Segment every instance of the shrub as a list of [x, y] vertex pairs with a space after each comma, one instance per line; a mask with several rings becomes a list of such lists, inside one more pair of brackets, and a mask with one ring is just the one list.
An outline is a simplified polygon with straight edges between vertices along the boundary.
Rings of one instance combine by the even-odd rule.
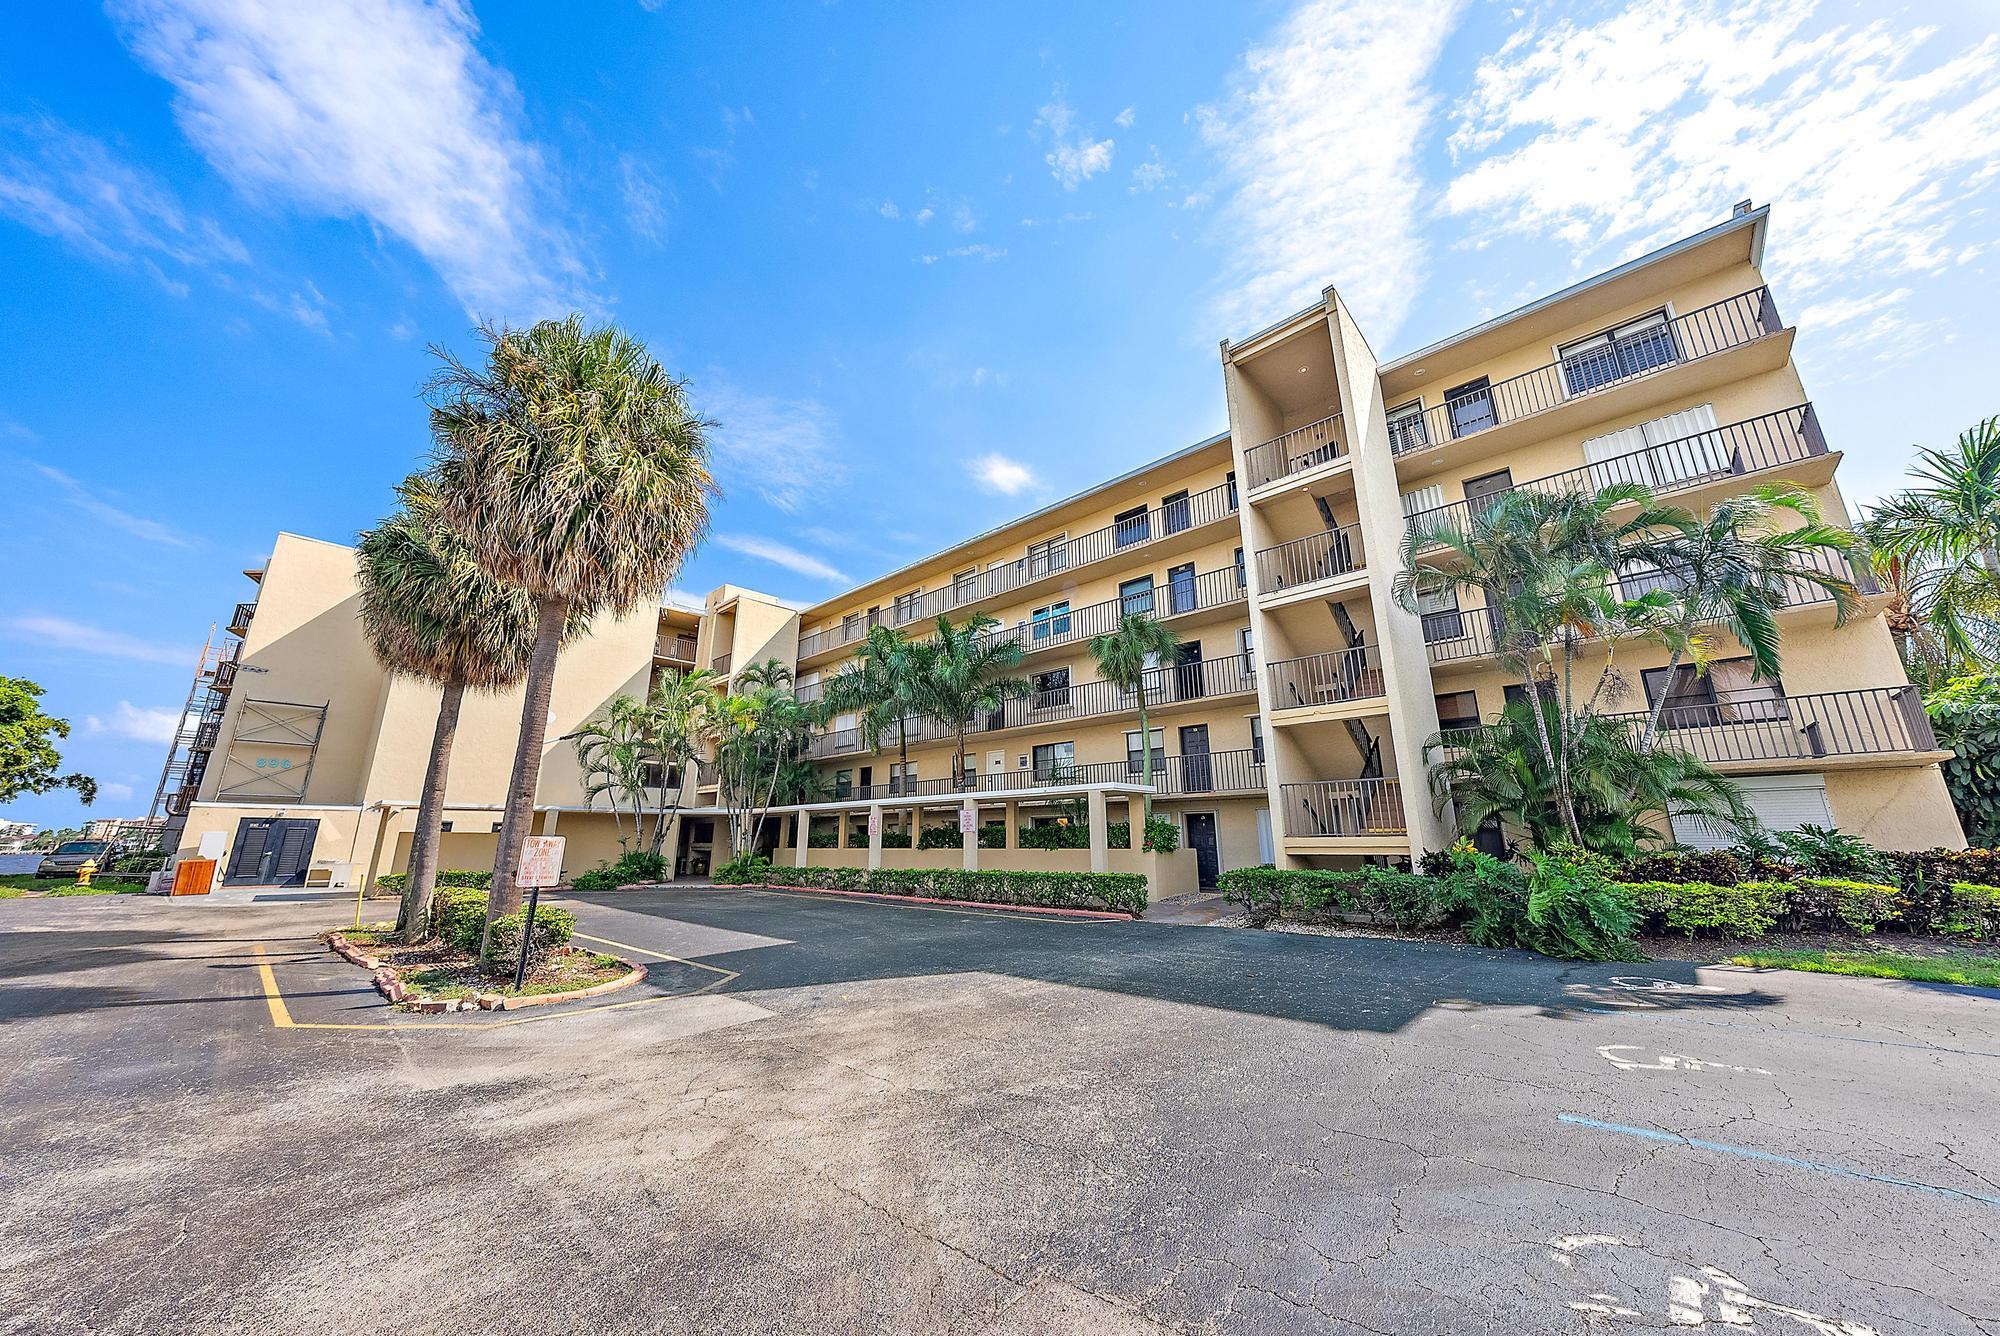
[[924, 827], [917, 842], [920, 849], [959, 849], [963, 847], [963, 836], [955, 824]]
[[1945, 868], [1953, 879], [1962, 879], [1970, 883], [1982, 885], [2000, 885], [2000, 850], [1976, 848], [1959, 851], [1946, 851]]
[[1824, 877], [1803, 878], [1790, 886], [1789, 904], [1792, 918], [1799, 921], [1846, 927], [1862, 933], [1871, 933], [1880, 924], [1901, 919], [1901, 893], [1896, 886]]
[[979, 847], [989, 849], [1004, 848], [1006, 843], [1006, 826], [1004, 822], [982, 823], [978, 835]]
[[1477, 945], [1496, 947], [1530, 946], [1527, 930], [1528, 878], [1519, 867], [1478, 851], [1464, 841], [1451, 850], [1452, 873], [1440, 883], [1440, 902], [1462, 923], [1468, 940]]
[[1704, 883], [1651, 882], [1626, 884], [1625, 888], [1638, 912], [1668, 929], [1692, 937], [1699, 932], [1714, 931], [1725, 937], [1757, 938], [1769, 931], [1785, 910], [1790, 888], [1785, 882], [1745, 882], [1731, 887]]
[[711, 878], [717, 885], [748, 884], [762, 884], [773, 867], [771, 859], [758, 854], [752, 853], [723, 862], [714, 869]]
[[1529, 943], [1542, 954], [1561, 959], [1594, 960], [1626, 960], [1638, 958], [1634, 937], [1639, 919], [1627, 890], [1607, 878], [1603, 858], [1574, 859], [1553, 855], [1531, 855], [1533, 870], [1529, 875], [1526, 913]]
[[[910, 835], [907, 831], [897, 830], [893, 831], [885, 830], [881, 836], [881, 848], [899, 848], [906, 849], [912, 847], [912, 840]], [[928, 836], [929, 831], [925, 830], [924, 835]], [[922, 847], [933, 847], [927, 844]]]
[[1278, 917], [1305, 922], [1324, 922], [1343, 915], [1366, 914], [1389, 920], [1404, 929], [1433, 923], [1441, 916], [1437, 883], [1431, 878], [1374, 867], [1345, 870], [1321, 869], [1278, 869], [1266, 866], [1228, 870], [1218, 877], [1218, 888], [1227, 899], [1244, 903], [1247, 918], [1261, 926]]
[[1089, 830], [1084, 824], [1050, 824], [1022, 826], [1019, 832], [1019, 847], [1029, 849], [1081, 849], [1089, 847]]
[[[463, 869], [441, 869], [435, 874], [434, 888], [448, 886], [477, 888], [482, 890], [490, 888], [492, 874], [490, 869], [471, 870]], [[375, 889], [382, 894], [400, 896], [406, 887], [408, 878], [407, 873], [390, 873], [375, 877]]]
[[1150, 852], [1170, 853], [1180, 848], [1180, 831], [1176, 823], [1167, 818], [1155, 816], [1145, 821], [1143, 850]]
[[1616, 879], [1628, 882], [1698, 882], [1721, 886], [1732, 886], [1748, 879], [1742, 860], [1731, 850], [1685, 850], [1643, 854], [1626, 861]]
[[114, 873], [148, 875], [164, 867], [168, 854], [164, 851], [152, 851], [125, 855], [114, 860], [109, 870]]
[[477, 953], [484, 930], [488, 892], [480, 887], [454, 886], [437, 886], [431, 901], [430, 920], [432, 933], [450, 947], [469, 953]]
[[1958, 882], [1951, 885], [1948, 910], [1939, 925], [1941, 931], [1959, 933], [1982, 939], [2000, 936], [2000, 886]]
[[1776, 838], [1786, 851], [1787, 857], [1809, 876], [1864, 880], [1880, 883], [1890, 875], [1891, 868], [1879, 852], [1859, 838], [1833, 829], [1809, 824], [1792, 831], [1777, 832]]
[[810, 848], [832, 848], [837, 847], [838, 839], [838, 830], [814, 828], [809, 831], [806, 845]]
[[1424, 876], [1436, 879], [1443, 879], [1451, 874], [1453, 868], [1452, 853], [1448, 850], [1432, 850], [1424, 852], [1418, 860], [1417, 869]]
[[895, 869], [766, 867], [758, 879], [762, 884], [840, 890], [1041, 907], [1105, 909], [1137, 915], [1143, 911], [1148, 899], [1146, 878], [1140, 874], [942, 869]]
[[[538, 904], [536, 912], [529, 961], [531, 967], [547, 958], [553, 952], [570, 942], [575, 924], [574, 915], [560, 908]], [[489, 968], [512, 965], [518, 960], [526, 907], [522, 910], [499, 918], [493, 924], [486, 960]]]
[[624, 853], [614, 862], [608, 864], [600, 862], [594, 869], [572, 875], [569, 884], [572, 891], [586, 893], [609, 891], [628, 884], [661, 881], [666, 877], [667, 861], [664, 855], [653, 853], [649, 850], [632, 850]]

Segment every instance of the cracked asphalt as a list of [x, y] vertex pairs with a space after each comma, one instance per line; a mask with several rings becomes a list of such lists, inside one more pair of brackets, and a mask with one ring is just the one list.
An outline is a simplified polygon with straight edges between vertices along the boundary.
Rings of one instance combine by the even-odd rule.
[[[1666, 962], [1592, 967], [1431, 944], [1010, 916], [755, 892], [687, 888], [570, 899], [580, 930], [651, 966], [641, 989], [492, 1026], [493, 1017], [397, 1018], [313, 938], [342, 914], [338, 902], [225, 907], [124, 897], [0, 902], [0, 1332], [1271, 1332], [1518, 1333], [1647, 1330], [2000, 1333], [2000, 994]], [[257, 966], [261, 947], [291, 1026], [278, 1026]]]

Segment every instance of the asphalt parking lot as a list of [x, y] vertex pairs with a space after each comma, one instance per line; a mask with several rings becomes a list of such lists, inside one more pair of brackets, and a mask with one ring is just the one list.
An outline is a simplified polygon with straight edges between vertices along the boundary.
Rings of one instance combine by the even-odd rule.
[[705, 888], [570, 899], [590, 944], [649, 964], [646, 984], [610, 998], [510, 1016], [397, 1017], [313, 936], [340, 921], [339, 904], [194, 905], [128, 897], [0, 902], [0, 1331], [1160, 1332], [2000, 1332], [2000, 996], [1928, 986], [1674, 964], [1584, 966], [1436, 945], [986, 913]]

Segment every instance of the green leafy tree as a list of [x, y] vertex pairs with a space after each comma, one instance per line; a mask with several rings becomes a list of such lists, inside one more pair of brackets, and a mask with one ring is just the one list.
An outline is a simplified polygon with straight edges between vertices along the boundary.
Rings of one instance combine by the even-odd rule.
[[[572, 735], [587, 807], [594, 808], [597, 800], [604, 797], [612, 813], [621, 850], [629, 852], [634, 842], [645, 840], [644, 823], [648, 795], [647, 770], [653, 762], [644, 724], [645, 702], [622, 692]], [[632, 822], [630, 838], [626, 833], [624, 819], [628, 811]]]
[[1148, 830], [1152, 815], [1153, 752], [1148, 715], [1150, 692], [1161, 677], [1161, 666], [1173, 663], [1179, 650], [1174, 635], [1155, 618], [1145, 613], [1125, 612], [1115, 630], [1096, 636], [1089, 647], [1102, 679], [1114, 683], [1122, 693], [1136, 697], [1140, 739], [1143, 756], [1141, 782], [1149, 790], [1142, 800], [1143, 811], [1142, 830]]
[[770, 807], [808, 797], [815, 782], [804, 756], [815, 732], [816, 712], [798, 702], [792, 691], [792, 672], [775, 658], [747, 667], [736, 675], [733, 689], [704, 715], [717, 766], [719, 797], [730, 813], [732, 859], [741, 860], [757, 853]]
[[1940, 745], [1956, 754], [1941, 767], [1968, 841], [1977, 848], [2000, 847], [2000, 674], [1982, 674], [1957, 678], [1927, 695], [1924, 702]]
[[362, 630], [376, 658], [390, 674], [435, 684], [442, 690], [424, 776], [398, 921], [398, 934], [405, 940], [418, 940], [428, 932], [439, 851], [444, 794], [463, 698], [467, 690], [496, 691], [518, 682], [525, 671], [535, 632], [535, 607], [527, 595], [492, 578], [479, 567], [469, 544], [441, 522], [434, 480], [413, 474], [397, 489], [402, 508], [373, 529], [362, 534], [356, 548]]
[[706, 714], [717, 703], [716, 674], [706, 668], [680, 672], [669, 669], [654, 686], [646, 702], [644, 725], [646, 740], [661, 769], [662, 781], [674, 781], [661, 791], [663, 802], [657, 813], [651, 847], [654, 854], [661, 856], [668, 828], [678, 815], [686, 777], [700, 748]]
[[525, 679], [523, 711], [495, 860], [483, 954], [495, 920], [515, 912], [523, 898], [513, 876], [532, 817], [561, 640], [573, 616], [623, 615], [653, 604], [705, 531], [714, 487], [708, 468], [707, 424], [690, 407], [685, 383], [671, 377], [637, 340], [614, 328], [588, 329], [576, 315], [518, 330], [486, 326], [487, 360], [475, 367], [436, 349], [442, 365], [427, 388], [445, 519], [473, 544], [484, 570], [527, 593], [537, 608], [536, 635]]
[[1911, 629], [1920, 624], [1939, 667], [1946, 674], [1978, 671], [2000, 659], [2000, 418], [1988, 418], [1961, 434], [1952, 450], [1920, 450], [1911, 474], [1918, 484], [1885, 498], [1864, 520], [1860, 529], [1873, 547], [1877, 567], [1905, 600], [1902, 643], [1907, 652], [1913, 645]]
[[95, 803], [97, 784], [93, 778], [79, 773], [58, 774], [61, 759], [57, 741], [70, 735], [69, 721], [43, 713], [39, 703], [45, 689], [29, 679], [0, 676], [0, 803], [65, 788], [74, 790], [85, 807]]
[[976, 716], [1000, 709], [1006, 700], [1027, 696], [1032, 689], [1028, 680], [1017, 672], [1026, 654], [1017, 639], [992, 635], [1001, 623], [983, 612], [955, 625], [948, 616], [940, 616], [920, 652], [925, 666], [918, 701], [923, 716], [933, 719], [952, 734], [955, 742], [954, 763], [957, 787], [969, 788], [976, 784], [976, 773], [968, 763], [967, 735]]
[[885, 737], [894, 730], [903, 774], [907, 774], [909, 727], [920, 715], [923, 690], [929, 669], [925, 646], [879, 624], [870, 629], [851, 660], [826, 682], [822, 710], [828, 720], [840, 714], [853, 713], [862, 745], [879, 755]]

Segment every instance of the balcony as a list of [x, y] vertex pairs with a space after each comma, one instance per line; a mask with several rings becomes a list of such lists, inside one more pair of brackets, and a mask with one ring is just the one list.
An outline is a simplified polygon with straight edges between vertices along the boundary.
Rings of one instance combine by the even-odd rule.
[[1261, 593], [1266, 597], [1353, 574], [1363, 569], [1364, 553], [1360, 525], [1351, 525], [1310, 535], [1258, 551], [1256, 557]]
[[1395, 777], [1288, 783], [1280, 786], [1285, 836], [1302, 839], [1363, 839], [1407, 836], [1407, 826], [1400, 783]]
[[[1136, 711], [1139, 697], [1109, 682], [1097, 681], [1049, 688], [1003, 702], [1001, 708], [975, 718], [967, 732], [981, 734], [1066, 723], [1073, 720]], [[1150, 712], [1197, 701], [1253, 693], [1256, 688], [1253, 665], [1239, 654], [1223, 658], [1183, 663], [1150, 670], [1146, 675], [1146, 702]], [[807, 754], [816, 760], [869, 751], [858, 727], [831, 731], [814, 740]], [[931, 719], [909, 720], [907, 739], [913, 745], [953, 739], [953, 730]], [[885, 755], [900, 748], [900, 735], [893, 729], [884, 732], [880, 749]]]
[[[1668, 707], [1661, 712], [1661, 742], [1689, 753], [1717, 768], [1766, 768], [1776, 763], [1819, 762], [1834, 758], [1901, 756], [1926, 759], [1940, 750], [1916, 687], [1901, 686], [1788, 696], [1775, 686], [1717, 693], [1711, 702]], [[1608, 716], [1640, 732], [1645, 727], [1647, 712], [1637, 711]]]
[[726, 679], [730, 672], [732, 661], [732, 654], [727, 653], [712, 655], [711, 664], [711, 669], [718, 677]]
[[238, 664], [234, 657], [217, 662], [210, 683], [211, 690], [218, 692], [225, 692], [231, 689], [235, 683], [238, 673]]
[[[1425, 613], [1421, 620], [1431, 662], [1436, 665], [1477, 661], [1499, 653], [1502, 628], [1499, 618], [1483, 607]], [[1851, 579], [1862, 596], [1880, 594], [1880, 586], [1869, 569], [1855, 566], [1837, 553], [1801, 554], [1800, 561], [1833, 576]], [[1782, 610], [1832, 606], [1835, 600], [1830, 591], [1795, 577], [1784, 584]], [[1658, 573], [1626, 577], [1613, 583], [1618, 596], [1629, 601], [1657, 588], [1673, 592], [1673, 583]]]
[[236, 602], [227, 629], [233, 635], [241, 636], [246, 633], [254, 614], [256, 603], [252, 602]]
[[[1576, 490], [1593, 492], [1611, 484], [1637, 483], [1663, 495], [1824, 456], [1828, 450], [1811, 404], [1804, 404], [1517, 484], [1514, 489], [1552, 495]], [[1469, 530], [1476, 509], [1490, 507], [1496, 498], [1487, 496], [1415, 512], [1406, 517], [1406, 528], [1413, 532], [1421, 528], [1434, 533], [1447, 528], [1463, 536]]]
[[1666, 322], [1492, 384], [1481, 384], [1424, 411], [1398, 417], [1390, 423], [1390, 450], [1400, 457], [1438, 448], [1705, 359], [1783, 331], [1783, 325], [1768, 289], [1760, 287]]
[[691, 635], [658, 635], [653, 656], [659, 660], [684, 667], [692, 667], [695, 662], [697, 639]]
[[1368, 644], [1349, 649], [1272, 662], [1267, 666], [1273, 711], [1281, 713], [1290, 710], [1335, 708], [1386, 697], [1386, 676], [1382, 669], [1379, 646]]
[[[877, 800], [959, 794], [969, 796], [1016, 793], [1032, 794], [1038, 788], [1103, 783], [1141, 783], [1142, 769], [1136, 758], [1115, 761], [997, 772], [975, 776], [970, 783], [954, 778], [917, 779], [849, 788], [836, 794], [836, 800]], [[1156, 797], [1265, 792], [1264, 760], [1253, 748], [1204, 754], [1154, 757], [1153, 783]]]
[[1331, 416], [1292, 430], [1278, 437], [1247, 449], [1244, 456], [1248, 487], [1253, 491], [1273, 481], [1306, 471], [1333, 460], [1345, 457], [1348, 451], [1341, 414], [1336, 413]]
[[997, 564], [936, 591], [898, 600], [872, 617], [852, 616], [839, 625], [801, 637], [797, 654], [800, 661], [859, 642], [873, 625], [899, 627], [931, 620], [942, 614], [968, 609], [1036, 583], [1226, 519], [1235, 514], [1240, 500], [1233, 480], [1171, 502], [1011, 562]]
[[198, 724], [191, 742], [191, 750], [209, 752], [214, 750], [219, 740], [219, 721], [205, 721]]

